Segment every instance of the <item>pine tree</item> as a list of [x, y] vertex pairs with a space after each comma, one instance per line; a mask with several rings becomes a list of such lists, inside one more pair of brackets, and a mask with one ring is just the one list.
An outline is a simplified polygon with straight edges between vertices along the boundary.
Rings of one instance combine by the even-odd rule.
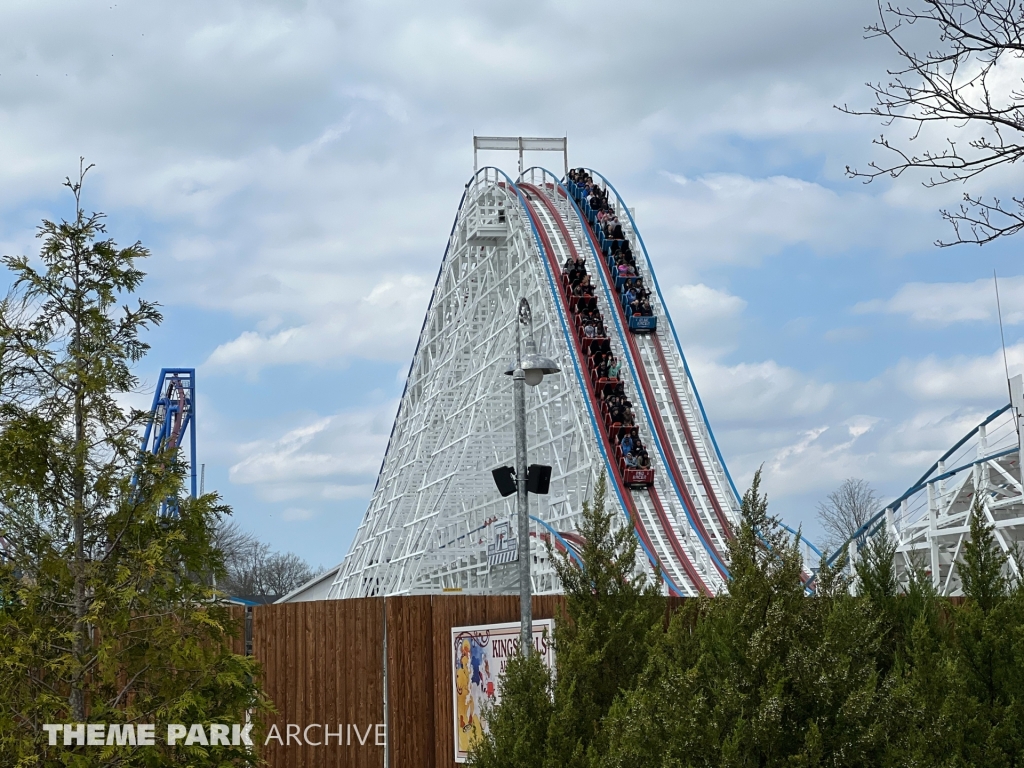
[[593, 500], [584, 504], [579, 532], [584, 544], [578, 563], [568, 554], [549, 553], [566, 595], [566, 611], [556, 619], [555, 640], [556, 676], [552, 690], [535, 655], [527, 662], [510, 663], [502, 682], [502, 702], [486, 717], [490, 732], [474, 750], [473, 763], [480, 768], [584, 766], [605, 750], [603, 721], [619, 693], [632, 688], [647, 661], [653, 636], [660, 631], [665, 604], [657, 582], [649, 581], [637, 563], [638, 544], [632, 525], [615, 526], [613, 513], [605, 507], [606, 483], [603, 477], [598, 481]]
[[[224, 576], [222, 558], [211, 542], [214, 524], [227, 511], [212, 494], [197, 500], [180, 499], [184, 469], [173, 453], [139, 458], [140, 429], [149, 415], [123, 409], [118, 399], [138, 385], [132, 369], [148, 349], [140, 334], [161, 320], [157, 304], [140, 298], [133, 307], [117, 304], [137, 291], [144, 276], [136, 264], [150, 254], [140, 243], [121, 249], [106, 234], [103, 214], [85, 214], [80, 195], [88, 168], [82, 167], [77, 181], [66, 181], [76, 201], [73, 220], [41, 223], [39, 264], [25, 257], [3, 257], [14, 276], [14, 287], [0, 305], [0, 532], [10, 544], [0, 579], [0, 765], [168, 765], [187, 759], [189, 765], [251, 764], [256, 758], [243, 748], [217, 747], [209, 758], [201, 746], [169, 754], [163, 749], [49, 747], [41, 724], [91, 721], [104, 723], [243, 722], [247, 711], [266, 707], [253, 680], [258, 670], [252, 660], [231, 653], [228, 646], [234, 627], [226, 608], [218, 604], [209, 577]], [[176, 498], [177, 517], [161, 516], [162, 503]]]
[[483, 713], [489, 732], [475, 745], [470, 754], [469, 764], [474, 768], [536, 768], [542, 765], [546, 755], [547, 729], [553, 710], [551, 695], [551, 675], [538, 654], [526, 656], [518, 655], [510, 659], [500, 679], [502, 698], [501, 704]]
[[665, 640], [655, 646], [647, 668], [632, 691], [624, 692], [606, 721], [610, 747], [598, 764], [612, 768], [651, 765], [757, 766], [870, 765], [884, 752], [877, 726], [881, 712], [889, 710], [872, 661], [879, 641], [870, 616], [848, 591], [848, 581], [837, 571], [825, 570], [817, 598], [805, 594], [798, 540], [790, 536], [768, 512], [767, 498], [761, 492], [758, 472], [742, 501], [742, 521], [729, 548], [730, 579], [728, 596], [689, 601], [673, 618]]
[[1019, 584], [1012, 589], [1005, 573], [1008, 559], [997, 543], [993, 525], [987, 522], [983, 503], [976, 497], [970, 515], [970, 540], [964, 543], [962, 559], [958, 566], [966, 601], [951, 612], [954, 629], [948, 655], [951, 672], [948, 695], [944, 703], [947, 713], [946, 728], [957, 736], [957, 750], [964, 763], [976, 766], [1024, 765], [1024, 737], [1020, 725], [1024, 720], [1024, 652], [1019, 639], [1024, 631], [1024, 601]]
[[606, 509], [606, 480], [600, 477], [592, 502], [585, 503], [579, 532], [584, 541], [580, 566], [566, 554], [552, 559], [566, 598], [566, 612], [556, 622], [555, 641], [557, 673], [554, 715], [549, 729], [548, 767], [584, 766], [589, 752], [604, 750], [606, 741], [602, 723], [619, 693], [632, 688], [646, 663], [655, 633], [660, 633], [665, 604], [656, 581], [649, 580], [638, 566], [638, 541], [632, 524], [615, 527], [612, 511]]
[[959, 564], [959, 571], [965, 595], [975, 601], [982, 611], [990, 611], [1004, 597], [1008, 584], [1003, 572], [1008, 560], [1006, 554], [1001, 551], [996, 544], [994, 533], [994, 526], [985, 521], [985, 511], [980, 499], [975, 497], [970, 516], [970, 539], [964, 543], [963, 559]]

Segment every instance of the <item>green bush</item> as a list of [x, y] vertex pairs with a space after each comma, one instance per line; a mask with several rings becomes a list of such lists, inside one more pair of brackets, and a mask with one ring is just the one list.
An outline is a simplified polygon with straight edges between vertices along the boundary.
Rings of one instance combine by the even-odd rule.
[[472, 756], [476, 766], [591, 766], [601, 768], [653, 766], [1024, 766], [1024, 594], [978, 503], [958, 565], [966, 596], [957, 602], [938, 597], [925, 573], [912, 573], [907, 587], [897, 587], [894, 543], [881, 534], [860, 551], [853, 586], [842, 565], [819, 572], [813, 595], [805, 589], [798, 543], [769, 514], [758, 473], [742, 502], [742, 518], [727, 551], [731, 577], [728, 596], [687, 600], [666, 623], [667, 603], [654, 585], [637, 576], [635, 538], [628, 526], [613, 531], [611, 514], [604, 509], [604, 484], [585, 513], [583, 567], [559, 560], [567, 610], [556, 623], [557, 674], [552, 684], [538, 662], [521, 662], [505, 675], [502, 704], [487, 716], [492, 731]]

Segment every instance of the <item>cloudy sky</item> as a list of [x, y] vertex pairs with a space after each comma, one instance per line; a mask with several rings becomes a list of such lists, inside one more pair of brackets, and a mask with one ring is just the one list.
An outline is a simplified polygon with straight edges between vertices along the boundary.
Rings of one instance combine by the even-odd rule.
[[[990, 275], [999, 270], [1011, 374], [1024, 371], [1024, 276], [1017, 241], [938, 250], [932, 242], [950, 235], [937, 210], [958, 200], [965, 188], [923, 189], [918, 178], [864, 185], [843, 173], [878, 156], [870, 142], [883, 128], [873, 120], [842, 115], [833, 104], [870, 105], [864, 81], [882, 79], [891, 52], [861, 35], [876, 10], [872, 0], [737, 0], [731, 3], [606, 2], [271, 2], [68, 2], [8, 0], [0, 10], [0, 253], [34, 253], [39, 219], [70, 215], [70, 197], [59, 185], [83, 155], [97, 166], [86, 187], [86, 206], [109, 213], [111, 235], [124, 244], [140, 238], [153, 251], [145, 293], [163, 303], [166, 318], [139, 373], [149, 390], [161, 366], [198, 367], [200, 460], [242, 524], [278, 546], [325, 566], [341, 560], [368, 501], [445, 241], [472, 164], [472, 135], [568, 135], [571, 164], [598, 168], [613, 181], [636, 214], [722, 450], [739, 486], [763, 463], [773, 510], [816, 534], [815, 503], [848, 476], [866, 477], [883, 496], [896, 495], [975, 422], [1007, 400]], [[972, 185], [971, 191], [999, 192], [1006, 176]]]

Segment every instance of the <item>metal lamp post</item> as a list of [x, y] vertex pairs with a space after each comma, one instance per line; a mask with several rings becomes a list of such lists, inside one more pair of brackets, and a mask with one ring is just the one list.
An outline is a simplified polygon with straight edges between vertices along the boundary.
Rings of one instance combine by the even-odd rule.
[[[525, 656], [532, 651], [532, 594], [527, 477], [527, 457], [525, 385], [538, 386], [546, 375], [560, 372], [554, 361], [538, 354], [533, 336], [531, 308], [526, 299], [521, 298], [518, 309], [516, 361], [504, 374], [512, 376], [513, 380], [517, 499], [519, 566], [521, 623], [520, 648]], [[528, 337], [526, 341], [526, 355], [522, 352], [522, 326], [528, 326]]]

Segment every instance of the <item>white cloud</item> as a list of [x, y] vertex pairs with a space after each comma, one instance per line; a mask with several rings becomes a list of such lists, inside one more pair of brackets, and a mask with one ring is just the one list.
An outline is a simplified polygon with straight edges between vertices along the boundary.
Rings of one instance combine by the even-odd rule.
[[[868, 381], [816, 385], [811, 378], [794, 370], [762, 378], [763, 386], [776, 394], [748, 412], [735, 412], [736, 395], [719, 376], [735, 377], [730, 367], [711, 377], [710, 386], [702, 385], [709, 369], [694, 367], [711, 418], [737, 482], [746, 482], [758, 466], [763, 466], [765, 486], [772, 498], [820, 498], [848, 477], [866, 478], [885, 495], [901, 493], [939, 456], [1007, 400], [1001, 350], [992, 355], [943, 357], [931, 356], [916, 360], [905, 359]], [[799, 392], [823, 392], [826, 387], [829, 395], [826, 408], [785, 410]], [[1012, 376], [1024, 368], [1024, 343], [1008, 349]]]
[[[873, 300], [856, 304], [854, 311], [861, 314], [876, 312], [906, 315], [915, 321], [937, 327], [941, 327], [954, 323], [975, 321], [996, 322], [997, 312], [994, 281], [988, 277], [969, 283], [925, 283], [917, 282], [905, 284], [888, 300]], [[1012, 325], [1024, 322], [1024, 276], [1003, 277], [999, 281], [1000, 301], [1002, 308], [1004, 325]]]
[[[370, 359], [405, 360], [411, 353], [432, 288], [422, 279], [411, 274], [381, 281], [363, 298], [340, 304], [332, 303], [321, 307], [311, 306], [312, 320], [305, 324], [271, 332], [245, 331], [233, 340], [220, 345], [212, 352], [206, 364], [210, 370], [242, 370], [251, 374], [267, 366], [308, 363], [321, 364], [343, 360], [356, 356]], [[351, 285], [346, 293], [352, 294]]]
[[[894, 384], [915, 399], [927, 401], [942, 401], [964, 403], [981, 400], [999, 403], [1008, 400], [1006, 377], [1002, 351], [998, 348], [993, 354], [978, 356], [959, 355], [949, 358], [941, 358], [935, 355], [930, 355], [920, 360], [902, 360], [890, 374]], [[1011, 377], [1024, 367], [1024, 342], [1006, 348], [1006, 356]]]
[[906, 246], [909, 238], [899, 235], [882, 238], [882, 234], [898, 215], [906, 217], [875, 197], [859, 190], [840, 193], [814, 182], [783, 175], [758, 178], [732, 173], [714, 173], [688, 179], [676, 174], [664, 174], [674, 182], [676, 193], [642, 197], [639, 201], [645, 238], [650, 231], [662, 259], [672, 255], [694, 270], [723, 263], [754, 265], [784, 248], [796, 245], [806, 246], [816, 253], [826, 255], [842, 253], [870, 243], [887, 242], [887, 248], [898, 249]]
[[675, 301], [672, 310], [674, 319], [699, 323], [720, 321], [740, 314], [746, 306], [746, 301], [737, 296], [707, 286], [702, 284], [676, 286], [672, 292]]
[[836, 388], [832, 384], [819, 382], [797, 370], [783, 366], [771, 360], [754, 363], [742, 363], [727, 365], [691, 354], [687, 356], [694, 376], [714, 423], [743, 421], [747, 423], [752, 419], [766, 426], [796, 417], [806, 417], [821, 413], [833, 400]]
[[701, 348], [709, 351], [704, 354], [716, 355], [710, 350], [719, 350], [732, 347], [740, 325], [740, 318], [746, 305], [746, 300], [724, 291], [700, 283], [675, 286], [666, 292], [665, 299], [675, 327], [680, 336], [683, 347], [691, 353]]
[[229, 476], [232, 483], [254, 486], [262, 497], [276, 501], [296, 499], [319, 500], [337, 500], [369, 494], [377, 474], [397, 408], [397, 402], [391, 402], [372, 409], [341, 412], [292, 429], [276, 439], [262, 440], [238, 447], [242, 458], [231, 467]]

